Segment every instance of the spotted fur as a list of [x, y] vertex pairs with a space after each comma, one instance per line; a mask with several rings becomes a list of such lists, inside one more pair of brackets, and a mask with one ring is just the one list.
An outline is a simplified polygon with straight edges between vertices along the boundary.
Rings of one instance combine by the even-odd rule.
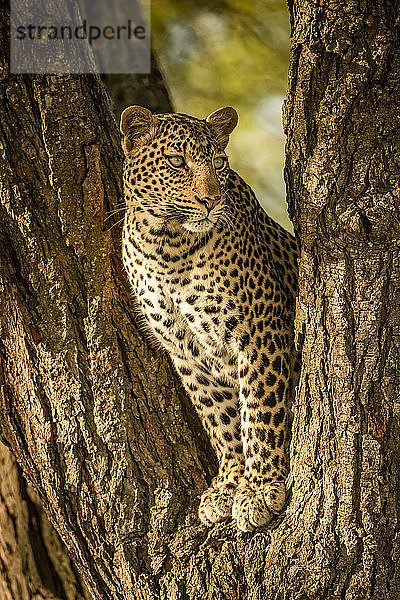
[[[147, 327], [170, 356], [210, 438], [219, 460], [219, 472], [201, 498], [199, 512], [200, 520], [207, 525], [233, 515], [240, 530], [249, 531], [267, 522], [282, 509], [285, 501], [286, 453], [288, 406], [293, 390], [295, 354], [293, 347], [293, 320], [297, 277], [295, 239], [269, 217], [259, 205], [251, 189], [229, 166], [224, 150], [238, 117], [232, 108], [220, 109], [204, 121], [182, 114], [154, 115], [142, 107], [129, 107], [122, 115], [121, 128], [125, 153], [124, 180], [126, 211], [123, 238], [123, 260]], [[182, 156], [185, 164], [178, 169], [170, 164], [170, 155]], [[224, 157], [223, 166], [216, 168], [213, 162], [215, 156]]]

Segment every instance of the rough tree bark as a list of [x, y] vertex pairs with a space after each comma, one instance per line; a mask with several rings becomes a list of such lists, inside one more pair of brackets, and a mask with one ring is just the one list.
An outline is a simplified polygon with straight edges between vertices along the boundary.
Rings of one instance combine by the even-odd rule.
[[120, 266], [118, 233], [106, 231], [105, 213], [119, 203], [121, 154], [108, 100], [97, 78], [79, 77], [14, 78], [6, 74], [1, 85], [2, 121], [0, 132], [2, 159], [0, 237], [2, 432], [91, 593], [100, 600], [163, 600], [394, 599], [400, 597], [398, 532], [399, 480], [398, 376], [400, 305], [399, 276], [399, 113], [400, 106], [399, 3], [323, 0], [318, 4], [301, 0], [291, 3], [292, 41], [289, 88], [286, 110], [288, 199], [301, 244], [300, 291], [296, 328], [303, 351], [303, 366], [298, 396], [295, 402], [291, 454], [293, 494], [285, 513], [269, 527], [250, 535], [238, 534], [230, 521], [206, 531], [196, 520], [196, 498], [216, 468], [209, 445], [165, 358], [150, 349], [136, 329], [135, 310]]
[[4, 445], [0, 443], [0, 599], [8, 600], [90, 600], [91, 596], [84, 587], [79, 576], [66, 552], [65, 547], [43, 511], [37, 497], [24, 478], [14, 458]]
[[[40, 504], [37, 496], [26, 481], [14, 458], [3, 444], [0, 444], [0, 598], [6, 600], [23, 600], [33, 598], [37, 600], [77, 600], [91, 598], [69, 558], [63, 543], [50, 523]], [[127, 77], [112, 75], [105, 77], [107, 86], [112, 95], [115, 113], [130, 103], [143, 104], [159, 112], [172, 110], [170, 98], [155, 60], [153, 60], [151, 75], [131, 75]], [[110, 228], [117, 219], [110, 221]]]
[[284, 114], [287, 137], [286, 176], [290, 211], [301, 243], [301, 251], [296, 331], [302, 345], [303, 367], [294, 413], [291, 461], [294, 494], [283, 523], [275, 532], [265, 561], [268, 589], [264, 598], [394, 600], [400, 597], [399, 547], [400, 471], [399, 437], [400, 279], [400, 2], [324, 0], [317, 5], [309, 0], [290, 1], [292, 40], [288, 94]]

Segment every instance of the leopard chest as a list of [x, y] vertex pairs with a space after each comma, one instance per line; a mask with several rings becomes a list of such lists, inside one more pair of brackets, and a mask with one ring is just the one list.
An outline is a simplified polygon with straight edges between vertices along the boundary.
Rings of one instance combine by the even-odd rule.
[[183, 358], [193, 359], [193, 344], [199, 349], [195, 357], [201, 355], [219, 363], [230, 362], [233, 352], [231, 340], [226, 340], [227, 323], [235, 312], [235, 305], [227, 291], [216, 283], [215, 278], [204, 277], [204, 272], [199, 272], [195, 267], [185, 269], [181, 267], [161, 269], [159, 265], [147, 262], [137, 255], [136, 261], [127, 268], [135, 295], [138, 301], [148, 329], [171, 354], [178, 354]]

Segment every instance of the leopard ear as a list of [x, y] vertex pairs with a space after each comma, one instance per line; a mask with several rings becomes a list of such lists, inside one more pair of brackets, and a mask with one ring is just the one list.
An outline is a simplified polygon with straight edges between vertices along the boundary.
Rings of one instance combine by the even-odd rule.
[[225, 149], [229, 141], [229, 135], [237, 125], [238, 121], [238, 115], [235, 109], [231, 107], [225, 107], [216, 110], [206, 118], [206, 122], [209, 123], [217, 138], [218, 142], [222, 149]]
[[122, 145], [124, 152], [126, 156], [131, 155], [137, 148], [150, 140], [156, 129], [158, 122], [157, 117], [150, 112], [152, 111], [140, 106], [134, 105], [127, 108], [122, 112], [120, 122], [120, 130], [123, 136]]

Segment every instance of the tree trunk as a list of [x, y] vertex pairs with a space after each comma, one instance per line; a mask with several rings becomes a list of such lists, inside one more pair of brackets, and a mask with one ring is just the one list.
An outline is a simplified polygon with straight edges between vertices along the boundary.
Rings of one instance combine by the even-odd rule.
[[91, 596], [85, 590], [80, 578], [67, 554], [64, 546], [45, 515], [36, 496], [23, 477], [13, 457], [4, 445], [0, 445], [0, 599], [8, 600], [90, 600]]
[[296, 333], [302, 344], [302, 373], [295, 405], [291, 449], [291, 473], [293, 480], [293, 496], [281, 526], [273, 533], [265, 564], [268, 587], [264, 598], [394, 600], [400, 598], [399, 547], [400, 467], [399, 460], [400, 240], [399, 203], [400, 159], [400, 59], [399, 2], [340, 2], [325, 0], [317, 8], [314, 2], [301, 0], [290, 3], [292, 39], [288, 95], [284, 112], [287, 137], [286, 177], [290, 210], [301, 245]]
[[[44, 600], [84, 600], [92, 598], [70, 560], [64, 545], [44, 512], [37, 496], [26, 481], [13, 456], [5, 446], [0, 443], [0, 599], [5, 600], [23, 600], [27, 599]], [[152, 57], [152, 72], [148, 75], [108, 75], [103, 78], [111, 95], [118, 122], [119, 114], [129, 103], [143, 104], [159, 112], [172, 110], [169, 94], [155, 59]]]
[[1, 430], [92, 595], [99, 600], [162, 600], [395, 599], [400, 596], [397, 510], [399, 505], [398, 382], [400, 303], [399, 278], [399, 135], [400, 71], [398, 3], [366, 3], [324, 1], [318, 5], [301, 0], [290, 4], [293, 38], [285, 122], [288, 136], [286, 173], [290, 208], [301, 243], [300, 288], [296, 328], [303, 351], [303, 367], [294, 413], [291, 453], [292, 497], [285, 514], [255, 534], [238, 534], [231, 520], [207, 530], [196, 520], [197, 498], [215, 471], [214, 454], [165, 357], [150, 348], [136, 328], [135, 307], [121, 267], [119, 231], [108, 229], [107, 212], [120, 202], [121, 151], [108, 97], [96, 77], [4, 77], [1, 87], [2, 203], [0, 208]]

